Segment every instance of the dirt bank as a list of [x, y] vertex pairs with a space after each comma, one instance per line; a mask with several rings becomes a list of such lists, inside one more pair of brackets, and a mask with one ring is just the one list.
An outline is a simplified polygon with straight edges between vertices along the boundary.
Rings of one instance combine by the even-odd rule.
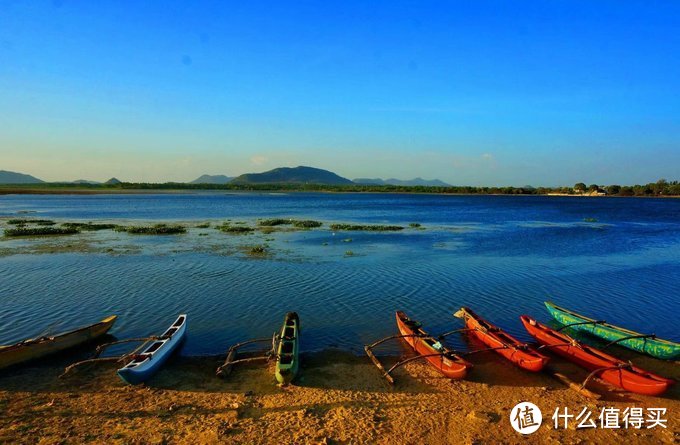
[[[677, 385], [662, 399], [623, 394], [597, 382], [591, 387], [604, 397], [596, 401], [587, 399], [548, 376], [529, 374], [503, 362], [494, 352], [475, 356], [475, 368], [467, 381], [448, 381], [423, 363], [414, 362], [395, 372], [396, 385], [390, 388], [367, 358], [335, 350], [305, 355], [302, 373], [296, 385], [282, 388], [275, 385], [271, 366], [259, 365], [238, 368], [224, 381], [213, 376], [220, 358], [176, 358], [147, 385], [134, 387], [125, 385], [116, 377], [113, 363], [84, 369], [64, 379], [57, 379], [65, 362], [41, 364], [0, 373], [0, 443], [7, 443], [290, 443], [349, 443], [414, 444], [502, 443], [677, 443], [680, 438], [677, 421], [680, 410], [680, 396]], [[554, 429], [551, 417], [556, 408], [567, 408], [576, 415], [584, 407], [590, 408], [596, 421], [602, 407], [614, 407], [622, 410], [630, 406], [667, 408], [667, 428], [637, 429]], [[508, 414], [519, 401], [532, 401], [543, 411], [544, 423], [528, 442], [511, 428]], [[680, 378], [678, 365], [648, 359], [637, 362], [669, 377]], [[554, 366], [574, 379], [582, 379], [588, 373], [557, 359]]]

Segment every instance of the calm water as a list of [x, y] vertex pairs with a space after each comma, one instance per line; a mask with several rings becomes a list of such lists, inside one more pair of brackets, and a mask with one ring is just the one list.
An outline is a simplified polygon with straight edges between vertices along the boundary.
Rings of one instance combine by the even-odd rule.
[[[480, 314], [528, 341], [517, 316], [525, 312], [548, 321], [542, 302], [547, 299], [598, 318], [671, 339], [680, 340], [680, 200], [540, 197], [438, 196], [365, 194], [199, 194], [56, 196], [0, 196], [0, 216], [16, 217], [19, 212], [35, 212], [25, 216], [69, 220], [218, 222], [228, 218], [251, 222], [260, 217], [304, 217], [330, 222], [421, 223], [426, 230], [407, 229], [399, 233], [334, 233], [326, 228], [302, 232], [230, 236], [211, 229], [191, 229], [187, 235], [140, 237], [106, 231], [50, 240], [2, 240], [0, 246], [4, 253], [0, 258], [0, 344], [35, 335], [51, 324], [57, 331], [97, 320], [112, 312], [121, 316], [112, 333], [119, 337], [158, 334], [181, 312], [188, 312], [190, 333], [183, 354], [221, 353], [232, 343], [253, 337], [271, 335], [289, 309], [300, 312], [305, 350], [336, 346], [360, 352], [364, 343], [394, 333], [393, 310], [401, 309], [424, 322], [432, 333], [452, 329], [461, 322], [449, 315], [462, 305], [471, 306]], [[71, 243], [75, 241], [98, 246], [126, 246], [128, 253], [25, 253], [45, 243]], [[238, 252], [238, 246], [263, 242], [271, 244], [273, 257], [254, 260]], [[453, 346], [464, 346], [462, 339], [452, 337]]]

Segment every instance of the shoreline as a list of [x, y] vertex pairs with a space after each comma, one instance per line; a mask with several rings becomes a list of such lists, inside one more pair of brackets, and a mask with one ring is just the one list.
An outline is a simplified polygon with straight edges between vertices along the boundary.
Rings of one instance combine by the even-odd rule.
[[[395, 372], [396, 385], [389, 386], [367, 357], [339, 350], [303, 353], [300, 378], [292, 386], [280, 387], [275, 384], [272, 364], [237, 366], [228, 378], [216, 378], [214, 372], [225, 356], [175, 357], [146, 385], [127, 386], [115, 374], [116, 366], [109, 363], [84, 368], [63, 379], [57, 379], [67, 361], [62, 358], [0, 373], [0, 404], [6, 414], [0, 418], [0, 440], [10, 442], [34, 442], [38, 436], [42, 443], [243, 443], [253, 444], [278, 442], [311, 444], [374, 443], [388, 444], [519, 443], [526, 439], [512, 429], [509, 419], [512, 407], [520, 401], [532, 401], [543, 411], [543, 426], [530, 437], [532, 443], [579, 443], [585, 442], [671, 443], [678, 438], [677, 412], [680, 408], [680, 393], [677, 386], [661, 399], [622, 393], [598, 382], [588, 386], [603, 396], [600, 400], [588, 399], [545, 374], [524, 372], [504, 361], [494, 352], [475, 355], [475, 366], [467, 380], [450, 381], [423, 362], [412, 362]], [[631, 406], [667, 408], [668, 428], [638, 429], [555, 429], [551, 417], [556, 408], [566, 408], [577, 412], [587, 406], [596, 416], [604, 406], [624, 409]], [[574, 379], [588, 374], [576, 366], [558, 359], [553, 366]], [[677, 363], [656, 363], [673, 371], [678, 378]], [[381, 356], [390, 365], [396, 356]]]
[[6, 188], [0, 184], [0, 196], [25, 195], [158, 195], [184, 194], [188, 195], [205, 193], [212, 194], [296, 194], [300, 193], [315, 194], [389, 194], [412, 195], [441, 196], [499, 196], [522, 197], [556, 197], [593, 198], [635, 198], [658, 199], [679, 199], [680, 195], [662, 195], [658, 196], [636, 195], [627, 196], [615, 195], [563, 194], [565, 193], [523, 194], [495, 193], [457, 193], [417, 191], [394, 191], [390, 190], [380, 191], [374, 190], [370, 191], [316, 190], [283, 190], [277, 189], [263, 190], [202, 189], [104, 189], [72, 188], [65, 189], [35, 188], [31, 189], [27, 188]]

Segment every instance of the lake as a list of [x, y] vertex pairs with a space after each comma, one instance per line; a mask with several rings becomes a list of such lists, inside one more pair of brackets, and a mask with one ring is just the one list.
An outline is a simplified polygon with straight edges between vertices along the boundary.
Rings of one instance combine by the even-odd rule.
[[[0, 214], [4, 228], [8, 218], [48, 218], [57, 221], [110, 221], [120, 223], [178, 222], [191, 227], [186, 235], [144, 236], [109, 231], [87, 232], [74, 236], [31, 239], [2, 238], [0, 242], [0, 343], [9, 343], [41, 333], [49, 325], [54, 332], [94, 322], [111, 313], [120, 315], [112, 334], [120, 338], [160, 334], [181, 311], [188, 314], [189, 337], [181, 353], [191, 355], [223, 353], [232, 343], [255, 337], [267, 337], [277, 330], [286, 311], [296, 310], [301, 316], [303, 350], [339, 347], [361, 354], [365, 343], [395, 333], [394, 310], [401, 309], [422, 322], [432, 334], [462, 326], [450, 313], [465, 305], [524, 340], [529, 340], [518, 318], [524, 312], [546, 322], [550, 317], [542, 304], [546, 299], [593, 317], [677, 341], [680, 330], [680, 200], [528, 196], [459, 196], [386, 194], [276, 193], [206, 193], [99, 195], [12, 195], [0, 197]], [[242, 222], [255, 226], [257, 218], [286, 217], [322, 220], [326, 224], [315, 230], [229, 235], [212, 228], [195, 228], [200, 223]], [[405, 225], [401, 232], [334, 232], [327, 227], [332, 222], [349, 222]], [[260, 259], [244, 253], [250, 245], [267, 245], [271, 254]], [[449, 341], [456, 348], [468, 347], [463, 338], [452, 336]], [[422, 228], [408, 228], [409, 223], [421, 223]]]

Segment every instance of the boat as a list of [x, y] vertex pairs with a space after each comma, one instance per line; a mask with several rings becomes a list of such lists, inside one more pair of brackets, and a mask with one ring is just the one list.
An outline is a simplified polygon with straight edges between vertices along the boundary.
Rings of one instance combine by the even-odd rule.
[[117, 315], [112, 315], [94, 324], [56, 335], [50, 336], [41, 336], [31, 339], [27, 339], [12, 345], [0, 346], [0, 369], [4, 368], [47, 356], [91, 342], [104, 335], [109, 331], [117, 319]]
[[670, 341], [657, 338], [652, 334], [642, 334], [627, 329], [612, 325], [601, 320], [595, 320], [558, 306], [549, 301], [545, 304], [552, 317], [560, 323], [575, 330], [581, 331], [633, 350], [659, 359], [672, 360], [680, 358], [680, 343]]
[[551, 328], [526, 315], [519, 317], [527, 331], [540, 343], [554, 352], [579, 365], [591, 371], [591, 376], [596, 376], [609, 383], [625, 390], [639, 394], [655, 396], [663, 394], [675, 381], [665, 378], [644, 370], [627, 361], [623, 361], [600, 350], [580, 342], [564, 333]]
[[281, 331], [277, 350], [277, 354], [275, 375], [276, 379], [279, 383], [284, 385], [293, 381], [299, 369], [299, 346], [300, 322], [298, 314], [294, 312], [288, 312], [285, 316]]
[[161, 336], [154, 340], [140, 353], [133, 355], [131, 361], [117, 371], [120, 378], [127, 383], [132, 384], [138, 384], [144, 382], [156, 373], [163, 365], [177, 347], [181, 344], [186, 332], [186, 314], [180, 314], [176, 320]]
[[464, 379], [473, 365], [462, 358], [453, 351], [445, 346], [436, 338], [428, 334], [422, 327], [421, 323], [411, 319], [402, 311], [396, 311], [396, 323], [404, 341], [418, 354], [425, 357], [425, 360], [447, 378], [452, 379]]
[[466, 326], [471, 333], [490, 348], [504, 357], [516, 365], [526, 370], [534, 372], [538, 372], [542, 370], [549, 360], [547, 356], [541, 354], [526, 344], [521, 342], [496, 326], [483, 319], [467, 307], [463, 307], [453, 316], [464, 319]]

